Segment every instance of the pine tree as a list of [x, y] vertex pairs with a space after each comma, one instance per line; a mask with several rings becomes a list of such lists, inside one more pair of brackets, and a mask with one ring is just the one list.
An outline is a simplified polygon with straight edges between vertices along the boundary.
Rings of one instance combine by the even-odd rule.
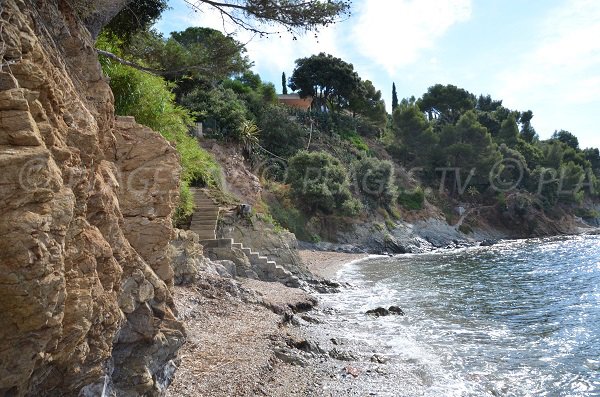
[[392, 90], [392, 111], [393, 111], [397, 108], [399, 104], [397, 94], [395, 83], [393, 83]]
[[283, 95], [287, 95], [288, 93], [286, 81], [286, 75], [284, 71], [282, 74], [282, 93]]

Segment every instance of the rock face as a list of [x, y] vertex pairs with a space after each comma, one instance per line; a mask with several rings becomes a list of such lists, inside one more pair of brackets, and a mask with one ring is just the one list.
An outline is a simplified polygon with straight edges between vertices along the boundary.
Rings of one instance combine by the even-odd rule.
[[[170, 218], [178, 192], [179, 165], [176, 152], [161, 136], [127, 118], [115, 120], [110, 88], [103, 78], [90, 35], [76, 11], [65, 1], [2, 0], [0, 6], [0, 136], [0, 314], [0, 395], [87, 396], [158, 396], [173, 374], [175, 353], [184, 340], [183, 326], [174, 318], [169, 287], [173, 282], [173, 274], [166, 255], [168, 242], [173, 233]], [[113, 2], [99, 2], [93, 12], [102, 14], [102, 3], [115, 7]]]

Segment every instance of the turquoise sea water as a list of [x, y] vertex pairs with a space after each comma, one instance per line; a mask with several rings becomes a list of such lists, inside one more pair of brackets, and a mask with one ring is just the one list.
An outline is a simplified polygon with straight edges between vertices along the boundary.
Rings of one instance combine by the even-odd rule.
[[[504, 242], [492, 247], [481, 247], [449, 252], [373, 259], [348, 266], [339, 273], [340, 279], [351, 283], [354, 287], [339, 294], [321, 297], [324, 305], [337, 313], [327, 321], [327, 327], [345, 338], [346, 344], [365, 357], [375, 352], [386, 356], [391, 360], [385, 367], [386, 375], [363, 377], [363, 390], [381, 396], [600, 396], [600, 236], [568, 237]], [[367, 309], [399, 305], [407, 314], [403, 317], [374, 318], [363, 315]]]

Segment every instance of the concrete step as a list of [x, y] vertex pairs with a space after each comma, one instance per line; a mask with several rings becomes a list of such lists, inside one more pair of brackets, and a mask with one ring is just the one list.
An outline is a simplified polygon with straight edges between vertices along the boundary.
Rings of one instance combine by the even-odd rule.
[[204, 239], [206, 240], [201, 240], [200, 243], [201, 244], [206, 248], [230, 248], [234, 240], [230, 239]]
[[240, 243], [233, 243], [232, 246], [232, 248], [241, 249], [243, 249], [243, 245]]

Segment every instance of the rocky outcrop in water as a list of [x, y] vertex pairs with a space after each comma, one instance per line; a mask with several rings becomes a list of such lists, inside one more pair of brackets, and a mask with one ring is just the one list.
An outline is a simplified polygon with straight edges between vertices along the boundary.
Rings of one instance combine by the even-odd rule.
[[[81, 21], [82, 16], [71, 6], [89, 9], [89, 4], [60, 1], [4, 0], [0, 6], [1, 63], [0, 82], [0, 236], [0, 395], [86, 396], [115, 395], [124, 396], [159, 395], [169, 381], [174, 369], [173, 359], [184, 338], [183, 326], [174, 318], [169, 287], [173, 282], [173, 273], [166, 256], [166, 248], [172, 233], [170, 219], [178, 192], [179, 165], [176, 152], [161, 136], [127, 118], [115, 119], [110, 88], [102, 75], [90, 34]], [[95, 15], [102, 15], [104, 6], [112, 13], [116, 3], [100, 1], [92, 7]]]

